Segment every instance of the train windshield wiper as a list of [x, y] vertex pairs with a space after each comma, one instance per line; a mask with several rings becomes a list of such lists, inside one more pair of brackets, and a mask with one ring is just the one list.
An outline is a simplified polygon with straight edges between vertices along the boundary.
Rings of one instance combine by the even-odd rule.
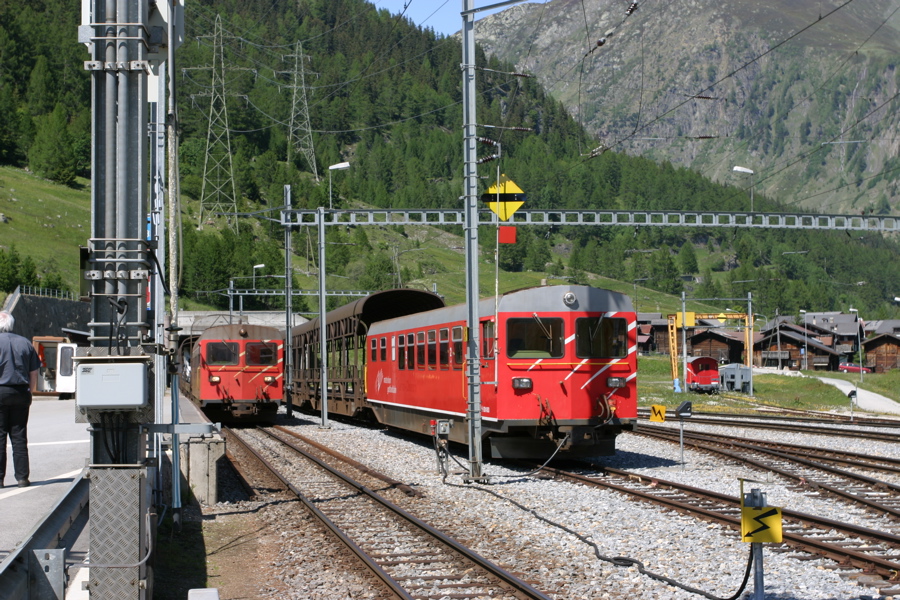
[[602, 322], [606, 315], [600, 315], [598, 318], [596, 328], [589, 330], [589, 340], [593, 341], [598, 332], [599, 333]]
[[540, 327], [544, 334], [548, 340], [552, 340], [552, 333], [545, 325], [540, 318], [537, 313], [533, 313], [533, 318]]

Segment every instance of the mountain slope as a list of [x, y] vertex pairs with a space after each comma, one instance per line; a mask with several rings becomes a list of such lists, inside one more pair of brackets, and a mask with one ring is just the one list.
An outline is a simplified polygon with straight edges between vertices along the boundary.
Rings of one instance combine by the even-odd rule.
[[[766, 194], [797, 209], [833, 212], [897, 213], [900, 139], [896, 137], [898, 92], [896, 58], [900, 52], [898, 0], [839, 3], [814, 1], [740, 0], [724, 4], [707, 0], [684, 2], [640, 2], [630, 17], [625, 13], [631, 2], [612, 0], [556, 0], [544, 5], [522, 4], [477, 22], [476, 38], [488, 54], [534, 74], [604, 146], [657, 160], [687, 166], [716, 181], [749, 187], [750, 181], [731, 172], [736, 164], [755, 170], [752, 182], [757, 195]], [[606, 42], [599, 48], [595, 42], [605, 36]]]

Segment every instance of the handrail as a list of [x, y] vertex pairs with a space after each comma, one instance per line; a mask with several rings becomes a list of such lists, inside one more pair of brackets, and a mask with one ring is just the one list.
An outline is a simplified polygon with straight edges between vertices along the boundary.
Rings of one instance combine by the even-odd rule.
[[0, 600], [23, 600], [28, 598], [29, 555], [33, 550], [51, 549], [59, 547], [61, 540], [84, 512], [89, 508], [89, 483], [82, 472], [76, 478], [69, 489], [35, 527], [27, 534], [23, 540], [0, 564]]

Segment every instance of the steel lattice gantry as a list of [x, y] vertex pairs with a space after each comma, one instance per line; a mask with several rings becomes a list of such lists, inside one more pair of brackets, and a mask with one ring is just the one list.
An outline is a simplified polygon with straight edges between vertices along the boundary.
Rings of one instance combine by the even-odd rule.
[[[564, 225], [615, 226], [630, 226], [713, 227], [861, 231], [885, 233], [900, 233], [900, 216], [862, 215], [835, 215], [811, 213], [800, 213], [688, 211], [618, 211], [596, 210], [527, 210], [519, 209], [506, 224], [556, 226]], [[361, 209], [357, 210], [326, 210], [322, 212], [325, 225], [465, 225], [465, 211], [461, 209]], [[281, 212], [281, 225], [286, 226], [315, 226], [319, 224], [318, 210], [289, 210]], [[488, 208], [478, 212], [479, 224], [496, 224], [495, 216]]]

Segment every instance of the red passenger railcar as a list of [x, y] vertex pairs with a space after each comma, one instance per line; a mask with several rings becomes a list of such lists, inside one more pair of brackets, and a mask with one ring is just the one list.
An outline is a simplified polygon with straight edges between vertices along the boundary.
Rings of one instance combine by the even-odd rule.
[[252, 325], [219, 325], [207, 329], [194, 341], [189, 365], [179, 388], [215, 422], [273, 422], [283, 397], [284, 343], [282, 331], [272, 327]]
[[[584, 286], [543, 286], [512, 292], [479, 302], [482, 429], [494, 456], [538, 458], [551, 456], [558, 448], [568, 456], [613, 455], [616, 435], [633, 427], [637, 417], [636, 370], [636, 317], [629, 297], [616, 292]], [[465, 305], [430, 309], [414, 290], [394, 290], [377, 294], [328, 314], [329, 411], [356, 417], [371, 411], [385, 425], [429, 434], [431, 419], [451, 420], [450, 439], [467, 444], [466, 410], [468, 392], [465, 369], [467, 314]], [[318, 323], [312, 322], [293, 329], [297, 368], [293, 399], [318, 410]]]

